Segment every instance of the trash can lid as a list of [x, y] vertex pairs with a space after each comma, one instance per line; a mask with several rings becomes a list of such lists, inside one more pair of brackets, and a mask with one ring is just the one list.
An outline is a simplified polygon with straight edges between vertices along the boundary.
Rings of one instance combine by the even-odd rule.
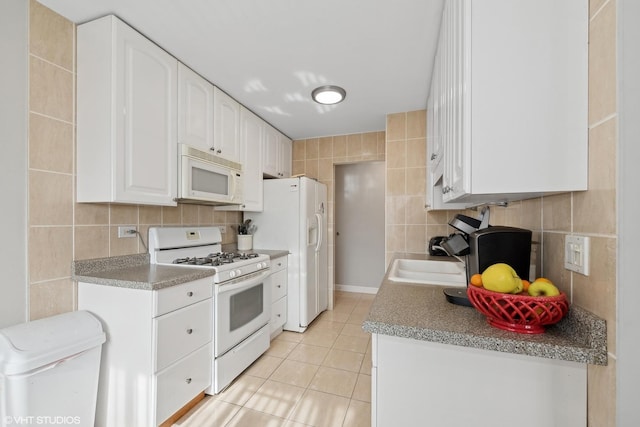
[[51, 364], [100, 345], [105, 342], [106, 338], [99, 320], [87, 311], [75, 311], [12, 326], [0, 330], [0, 374], [9, 375], [21, 374]]

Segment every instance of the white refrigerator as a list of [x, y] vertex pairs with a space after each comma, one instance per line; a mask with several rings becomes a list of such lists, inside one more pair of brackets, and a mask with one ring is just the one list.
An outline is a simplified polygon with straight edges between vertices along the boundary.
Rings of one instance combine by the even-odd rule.
[[288, 249], [290, 253], [288, 259], [287, 320], [283, 329], [298, 332], [304, 332], [312, 321], [328, 307], [328, 261], [327, 238], [327, 190], [326, 185], [305, 177], [274, 179], [264, 180], [264, 208], [262, 212], [245, 212], [244, 219], [251, 219], [257, 228], [253, 238], [253, 247], [257, 249]]

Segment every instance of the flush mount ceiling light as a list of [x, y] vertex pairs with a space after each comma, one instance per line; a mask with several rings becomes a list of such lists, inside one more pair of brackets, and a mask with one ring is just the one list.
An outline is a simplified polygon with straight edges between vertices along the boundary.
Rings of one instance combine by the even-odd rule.
[[344, 100], [346, 95], [346, 91], [342, 88], [338, 86], [331, 85], [327, 85], [316, 88], [312, 92], [312, 97], [315, 102], [322, 104], [329, 105], [336, 104]]

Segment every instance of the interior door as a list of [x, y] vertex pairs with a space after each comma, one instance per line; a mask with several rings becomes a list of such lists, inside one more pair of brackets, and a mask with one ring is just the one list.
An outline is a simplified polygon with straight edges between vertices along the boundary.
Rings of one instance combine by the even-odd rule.
[[368, 162], [335, 166], [335, 277], [336, 289], [357, 292], [374, 292], [379, 286], [385, 273], [385, 202], [384, 198], [385, 188], [385, 177], [384, 162]]

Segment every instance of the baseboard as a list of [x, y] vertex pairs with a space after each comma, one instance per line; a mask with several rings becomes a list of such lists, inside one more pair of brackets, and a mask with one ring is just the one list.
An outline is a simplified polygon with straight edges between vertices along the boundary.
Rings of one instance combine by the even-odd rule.
[[335, 290], [339, 291], [355, 293], [376, 294], [377, 294], [378, 290], [378, 288], [377, 288], [362, 286], [340, 285], [335, 284]]

